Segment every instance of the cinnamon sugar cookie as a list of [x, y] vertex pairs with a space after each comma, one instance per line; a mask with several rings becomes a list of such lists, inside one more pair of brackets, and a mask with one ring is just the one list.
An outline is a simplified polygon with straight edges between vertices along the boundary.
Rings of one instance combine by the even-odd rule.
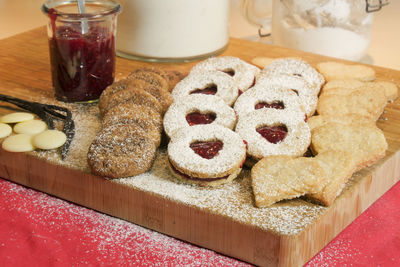
[[[155, 97], [159, 102], [162, 108], [162, 113], [164, 114], [172, 103], [173, 102], [173, 98], [169, 91], [161, 87], [152, 85], [152, 84], [145, 82], [145, 85], [138, 87], [146, 91]], [[136, 79], [132, 79], [132, 81], [137, 81]]]
[[372, 68], [362, 65], [358, 65], [356, 64], [352, 65], [331, 61], [333, 62], [322, 62], [317, 65], [317, 69], [320, 71], [327, 81], [342, 79], [356, 79], [362, 81], [371, 81], [375, 79], [375, 72]]
[[178, 71], [168, 71], [167, 74], [168, 75], [169, 89], [170, 93], [173, 90], [177, 83], [181, 81], [183, 78], [187, 76], [187, 73], [183, 73]]
[[130, 79], [135, 80], [142, 80], [152, 85], [160, 88], [163, 90], [168, 91], [169, 87], [169, 85], [166, 74], [164, 74], [162, 70], [148, 67], [143, 67], [145, 68], [140, 68], [135, 70], [128, 75], [127, 79], [130, 80]]
[[300, 111], [288, 111], [273, 109], [258, 109], [239, 118], [235, 131], [248, 143], [248, 154], [255, 159], [260, 159], [267, 156], [274, 155], [279, 155], [300, 156], [304, 154], [309, 146], [311, 137], [310, 130], [307, 124], [304, 120], [304, 114]]
[[102, 130], [93, 141], [89, 148], [87, 157], [89, 166], [94, 174], [111, 178], [119, 178], [133, 176], [145, 172], [151, 168], [154, 159], [156, 155], [156, 147], [154, 143], [138, 125], [120, 125], [113, 125]]
[[251, 173], [252, 188], [255, 198], [255, 203], [257, 207], [266, 207], [285, 199], [292, 199], [307, 194], [320, 192], [327, 182], [327, 177], [325, 171], [318, 162], [312, 158], [307, 158], [301, 157], [297, 158], [293, 158], [289, 156], [269, 156], [262, 159], [252, 168]]
[[376, 161], [385, 156], [385, 152], [388, 146], [384, 134], [380, 129], [373, 125], [342, 124], [330, 122], [314, 129], [312, 132], [312, 137], [311, 148], [316, 155], [325, 151], [334, 150], [347, 151], [351, 153], [356, 162], [357, 170], [375, 163]]
[[224, 102], [221, 98], [211, 95], [195, 94], [180, 98], [172, 104], [166, 113], [163, 122], [165, 131], [168, 136], [171, 137], [175, 131], [181, 128], [201, 124], [216, 124], [221, 125], [230, 129], [233, 129], [236, 123], [236, 116], [234, 110]]
[[130, 81], [126, 79], [122, 79], [122, 80], [117, 81], [110, 85], [104, 90], [100, 96], [98, 104], [101, 114], [104, 114], [110, 100], [111, 96], [118, 92], [126, 89], [130, 87], [130, 88], [133, 86], [130, 86]]
[[234, 109], [239, 118], [255, 110], [265, 108], [281, 109], [290, 110], [300, 111], [305, 113], [303, 107], [300, 103], [300, 99], [293, 91], [280, 86], [266, 85], [260, 84], [256, 84], [254, 87], [248, 90], [239, 96], [236, 102], [235, 101]]
[[203, 186], [215, 186], [232, 181], [240, 172], [244, 161], [246, 157], [246, 147], [242, 139], [234, 132], [224, 127], [217, 125], [194, 125], [196, 126], [183, 128], [177, 131], [172, 137], [168, 147], [168, 164], [172, 173], [179, 179], [185, 182], [196, 184]]
[[175, 100], [193, 94], [205, 94], [214, 95], [219, 97], [223, 99], [227, 104], [231, 106], [234, 102], [238, 96], [238, 88], [233, 78], [226, 74], [222, 72], [210, 71], [197, 71], [190, 74], [178, 83], [172, 91], [172, 95]]
[[265, 68], [261, 71], [260, 76], [274, 76], [280, 74], [288, 74], [286, 75], [301, 77], [317, 90], [319, 90], [325, 81], [322, 75], [315, 69], [305, 61], [297, 58], [284, 58], [275, 60]]
[[111, 96], [106, 107], [106, 108], [100, 110], [103, 115], [109, 110], [114, 107], [118, 105], [126, 103], [130, 103], [145, 106], [152, 108], [161, 114], [162, 114], [162, 109], [161, 105], [155, 97], [149, 93], [141, 89], [137, 88], [131, 88], [119, 91]]
[[254, 84], [256, 75], [260, 72], [260, 69], [255, 66], [248, 63], [236, 57], [226, 56], [221, 57], [212, 57], [197, 64], [191, 70], [190, 74], [200, 71], [208, 70], [209, 71], [219, 71], [224, 72], [232, 76], [239, 90], [243, 92], [250, 88]]

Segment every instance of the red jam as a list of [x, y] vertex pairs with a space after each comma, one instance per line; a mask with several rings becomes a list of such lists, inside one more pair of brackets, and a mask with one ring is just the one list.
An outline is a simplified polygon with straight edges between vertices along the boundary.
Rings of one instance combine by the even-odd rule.
[[115, 63], [115, 41], [114, 36], [109, 29], [100, 27], [90, 28], [87, 34], [81, 34], [81, 28], [75, 29], [70, 27], [62, 26], [57, 28], [53, 27], [53, 36], [49, 41], [51, 68], [53, 85], [56, 98], [63, 101], [74, 102], [82, 101], [83, 102], [98, 99], [103, 90], [114, 81]]
[[288, 131], [286, 126], [284, 125], [279, 125], [277, 126], [264, 126], [256, 129], [256, 131], [268, 141], [268, 142], [276, 144], [282, 141], [286, 138], [287, 134]]
[[255, 109], [269, 108], [278, 109], [284, 109], [284, 103], [281, 101], [275, 101], [271, 103], [263, 102], [258, 103], [255, 105]]
[[211, 159], [218, 155], [224, 144], [220, 141], [209, 141], [205, 142], [199, 141], [190, 144], [190, 148], [197, 154], [206, 159]]
[[211, 85], [206, 87], [202, 89], [197, 89], [191, 92], [190, 94], [198, 94], [215, 95], [217, 92], [217, 86], [214, 84]]
[[228, 70], [223, 70], [223, 72], [233, 77], [235, 75], [235, 71], [232, 69], [226, 69]]
[[229, 177], [229, 174], [225, 176], [221, 177], [211, 178], [199, 178], [187, 175], [188, 174], [183, 173], [176, 169], [174, 165], [170, 163], [170, 165], [173, 171], [182, 177], [187, 179], [190, 180], [196, 181], [209, 182], [226, 179]]
[[192, 112], [186, 116], [186, 120], [190, 126], [201, 124], [209, 124], [213, 122], [216, 118], [216, 115], [211, 113], [201, 114], [203, 113], [197, 112]]

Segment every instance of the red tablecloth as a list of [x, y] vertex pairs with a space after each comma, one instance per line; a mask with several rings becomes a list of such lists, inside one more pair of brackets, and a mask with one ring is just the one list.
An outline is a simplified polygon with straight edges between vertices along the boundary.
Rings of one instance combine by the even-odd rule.
[[[197, 247], [138, 226], [94, 211], [0, 179], [0, 266], [150, 266], [247, 266], [247, 264], [202, 248]], [[312, 259], [307, 266], [400, 266], [400, 183], [398, 183]]]

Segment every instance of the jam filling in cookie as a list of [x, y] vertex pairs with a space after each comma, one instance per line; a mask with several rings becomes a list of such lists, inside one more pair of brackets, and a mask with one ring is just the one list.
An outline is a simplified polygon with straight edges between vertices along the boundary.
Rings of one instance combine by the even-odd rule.
[[218, 89], [217, 86], [218, 85], [212, 84], [210, 85], [209, 85], [202, 89], [197, 89], [191, 92], [190, 94], [201, 94], [214, 95], [216, 94]]
[[284, 109], [285, 107], [283, 102], [281, 101], [274, 101], [270, 103], [264, 102], [257, 103], [255, 106], [255, 109], [268, 108], [280, 109]]
[[190, 148], [197, 154], [206, 159], [211, 159], [218, 155], [220, 150], [223, 148], [223, 142], [222, 142], [218, 140], [216, 141], [200, 141], [194, 142], [190, 144]]
[[186, 179], [194, 181], [210, 182], [215, 181], [227, 179], [229, 176], [230, 175], [226, 175], [222, 177], [210, 178], [198, 178], [191, 176], [188, 175], [179, 171], [170, 163], [171, 164], [169, 164], [174, 172], [178, 175]]
[[214, 113], [207, 113], [193, 112], [186, 115], [186, 120], [190, 126], [201, 124], [209, 124], [216, 120], [216, 114]]
[[270, 143], [276, 144], [283, 141], [286, 137], [288, 132], [287, 126], [283, 125], [268, 126], [263, 126], [256, 129], [257, 132]]

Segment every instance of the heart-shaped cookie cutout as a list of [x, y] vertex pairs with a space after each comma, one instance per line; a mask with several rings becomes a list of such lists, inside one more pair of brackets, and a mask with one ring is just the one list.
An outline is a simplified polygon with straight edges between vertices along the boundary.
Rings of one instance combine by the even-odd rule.
[[267, 108], [280, 109], [284, 109], [284, 103], [281, 101], [275, 101], [270, 103], [266, 102], [260, 102], [255, 105], [255, 109]]
[[190, 148], [197, 154], [206, 159], [211, 159], [218, 155], [220, 150], [223, 148], [223, 142], [219, 141], [198, 141], [190, 144]]
[[190, 126], [202, 124], [209, 124], [213, 122], [216, 118], [216, 114], [214, 113], [207, 113], [193, 112], [186, 115], [186, 120]]
[[216, 84], [209, 84], [211, 85], [207, 85], [205, 88], [197, 89], [191, 92], [190, 94], [200, 94], [215, 95], [217, 93], [217, 89], [218, 89]]
[[264, 158], [254, 165], [251, 171], [251, 176], [253, 192], [255, 197], [255, 203], [257, 207], [265, 207], [284, 199], [292, 199], [307, 194], [316, 193], [323, 189], [328, 180], [324, 170], [316, 158], [306, 158], [302, 157], [298, 158], [293, 158], [289, 156], [270, 156]]
[[281, 142], [286, 138], [288, 131], [287, 127], [284, 125], [267, 126], [269, 125], [265, 126], [259, 127], [256, 130], [259, 134], [269, 142], [275, 144]]

